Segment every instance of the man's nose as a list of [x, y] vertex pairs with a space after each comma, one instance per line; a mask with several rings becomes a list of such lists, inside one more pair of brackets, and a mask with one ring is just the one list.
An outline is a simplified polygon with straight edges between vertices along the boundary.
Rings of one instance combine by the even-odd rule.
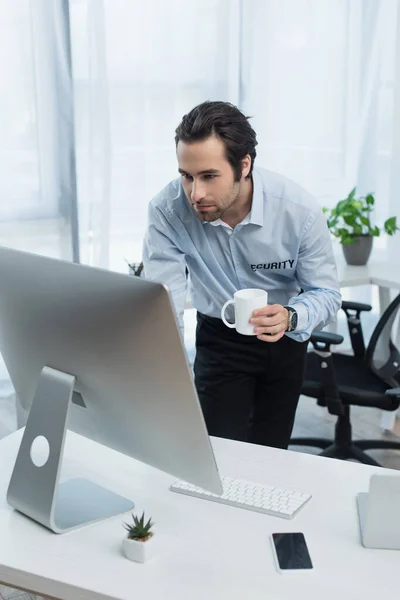
[[203, 197], [204, 199], [205, 193], [204, 186], [201, 182], [193, 180], [192, 185], [191, 194], [191, 198], [192, 202], [198, 202], [202, 200]]

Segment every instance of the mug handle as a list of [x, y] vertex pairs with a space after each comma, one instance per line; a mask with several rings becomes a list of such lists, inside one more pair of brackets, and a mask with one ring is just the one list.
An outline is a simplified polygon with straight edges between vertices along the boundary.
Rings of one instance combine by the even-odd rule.
[[221, 310], [221, 318], [223, 322], [226, 326], [230, 328], [234, 328], [236, 327], [236, 323], [234, 323], [232, 324], [227, 321], [225, 317], [225, 313], [226, 309], [229, 305], [234, 303], [234, 301], [233, 299], [229, 299], [224, 305]]

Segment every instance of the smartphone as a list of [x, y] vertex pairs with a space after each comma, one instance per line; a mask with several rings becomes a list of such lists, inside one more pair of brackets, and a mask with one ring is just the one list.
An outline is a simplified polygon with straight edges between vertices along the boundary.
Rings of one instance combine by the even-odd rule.
[[303, 533], [272, 533], [272, 545], [278, 570], [282, 572], [300, 570], [309, 570], [313, 568], [311, 559]]

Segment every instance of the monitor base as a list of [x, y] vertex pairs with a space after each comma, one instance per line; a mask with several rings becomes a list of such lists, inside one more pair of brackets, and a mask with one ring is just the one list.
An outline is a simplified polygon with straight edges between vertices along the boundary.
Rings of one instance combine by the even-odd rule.
[[[7, 501], [14, 508], [56, 533], [63, 533], [92, 522], [132, 510], [134, 506], [133, 502], [86, 479], [72, 479], [59, 484], [59, 477], [62, 460], [70, 406], [72, 402], [75, 384], [75, 377], [46, 366], [42, 370], [14, 467], [7, 494]], [[39, 465], [34, 463], [32, 456], [32, 446], [38, 437], [44, 437], [48, 444], [49, 453]]]
[[88, 523], [111, 517], [126, 512], [130, 511], [135, 507], [133, 502], [87, 479], [71, 479], [59, 485], [56, 502], [54, 519], [59, 531], [65, 531], [88, 524]]

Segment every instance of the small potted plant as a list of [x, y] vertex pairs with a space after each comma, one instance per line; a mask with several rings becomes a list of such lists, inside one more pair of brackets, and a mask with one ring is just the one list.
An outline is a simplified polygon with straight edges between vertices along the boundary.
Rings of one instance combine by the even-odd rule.
[[[356, 197], [356, 188], [354, 188], [344, 200], [339, 201], [333, 209], [323, 209], [328, 216], [327, 224], [331, 232], [341, 243], [345, 258], [349, 265], [365, 265], [367, 262], [372, 249], [373, 237], [380, 235], [381, 229], [377, 226], [371, 223], [371, 215], [375, 203], [375, 199], [372, 193], [368, 194], [364, 197]], [[398, 230], [396, 217], [394, 216], [386, 220], [383, 226], [384, 231], [389, 235], [393, 235]]]
[[142, 273], [144, 267], [143, 262], [137, 263], [131, 263], [127, 261], [129, 273], [131, 275], [141, 277]]
[[123, 539], [123, 552], [128, 559], [138, 562], [143, 563], [150, 559], [154, 554], [154, 535], [151, 529], [154, 525], [150, 518], [146, 524], [145, 519], [145, 513], [143, 512], [140, 518], [133, 514], [132, 513], [133, 522], [132, 524], [124, 523], [124, 527], [128, 532], [127, 536]]

